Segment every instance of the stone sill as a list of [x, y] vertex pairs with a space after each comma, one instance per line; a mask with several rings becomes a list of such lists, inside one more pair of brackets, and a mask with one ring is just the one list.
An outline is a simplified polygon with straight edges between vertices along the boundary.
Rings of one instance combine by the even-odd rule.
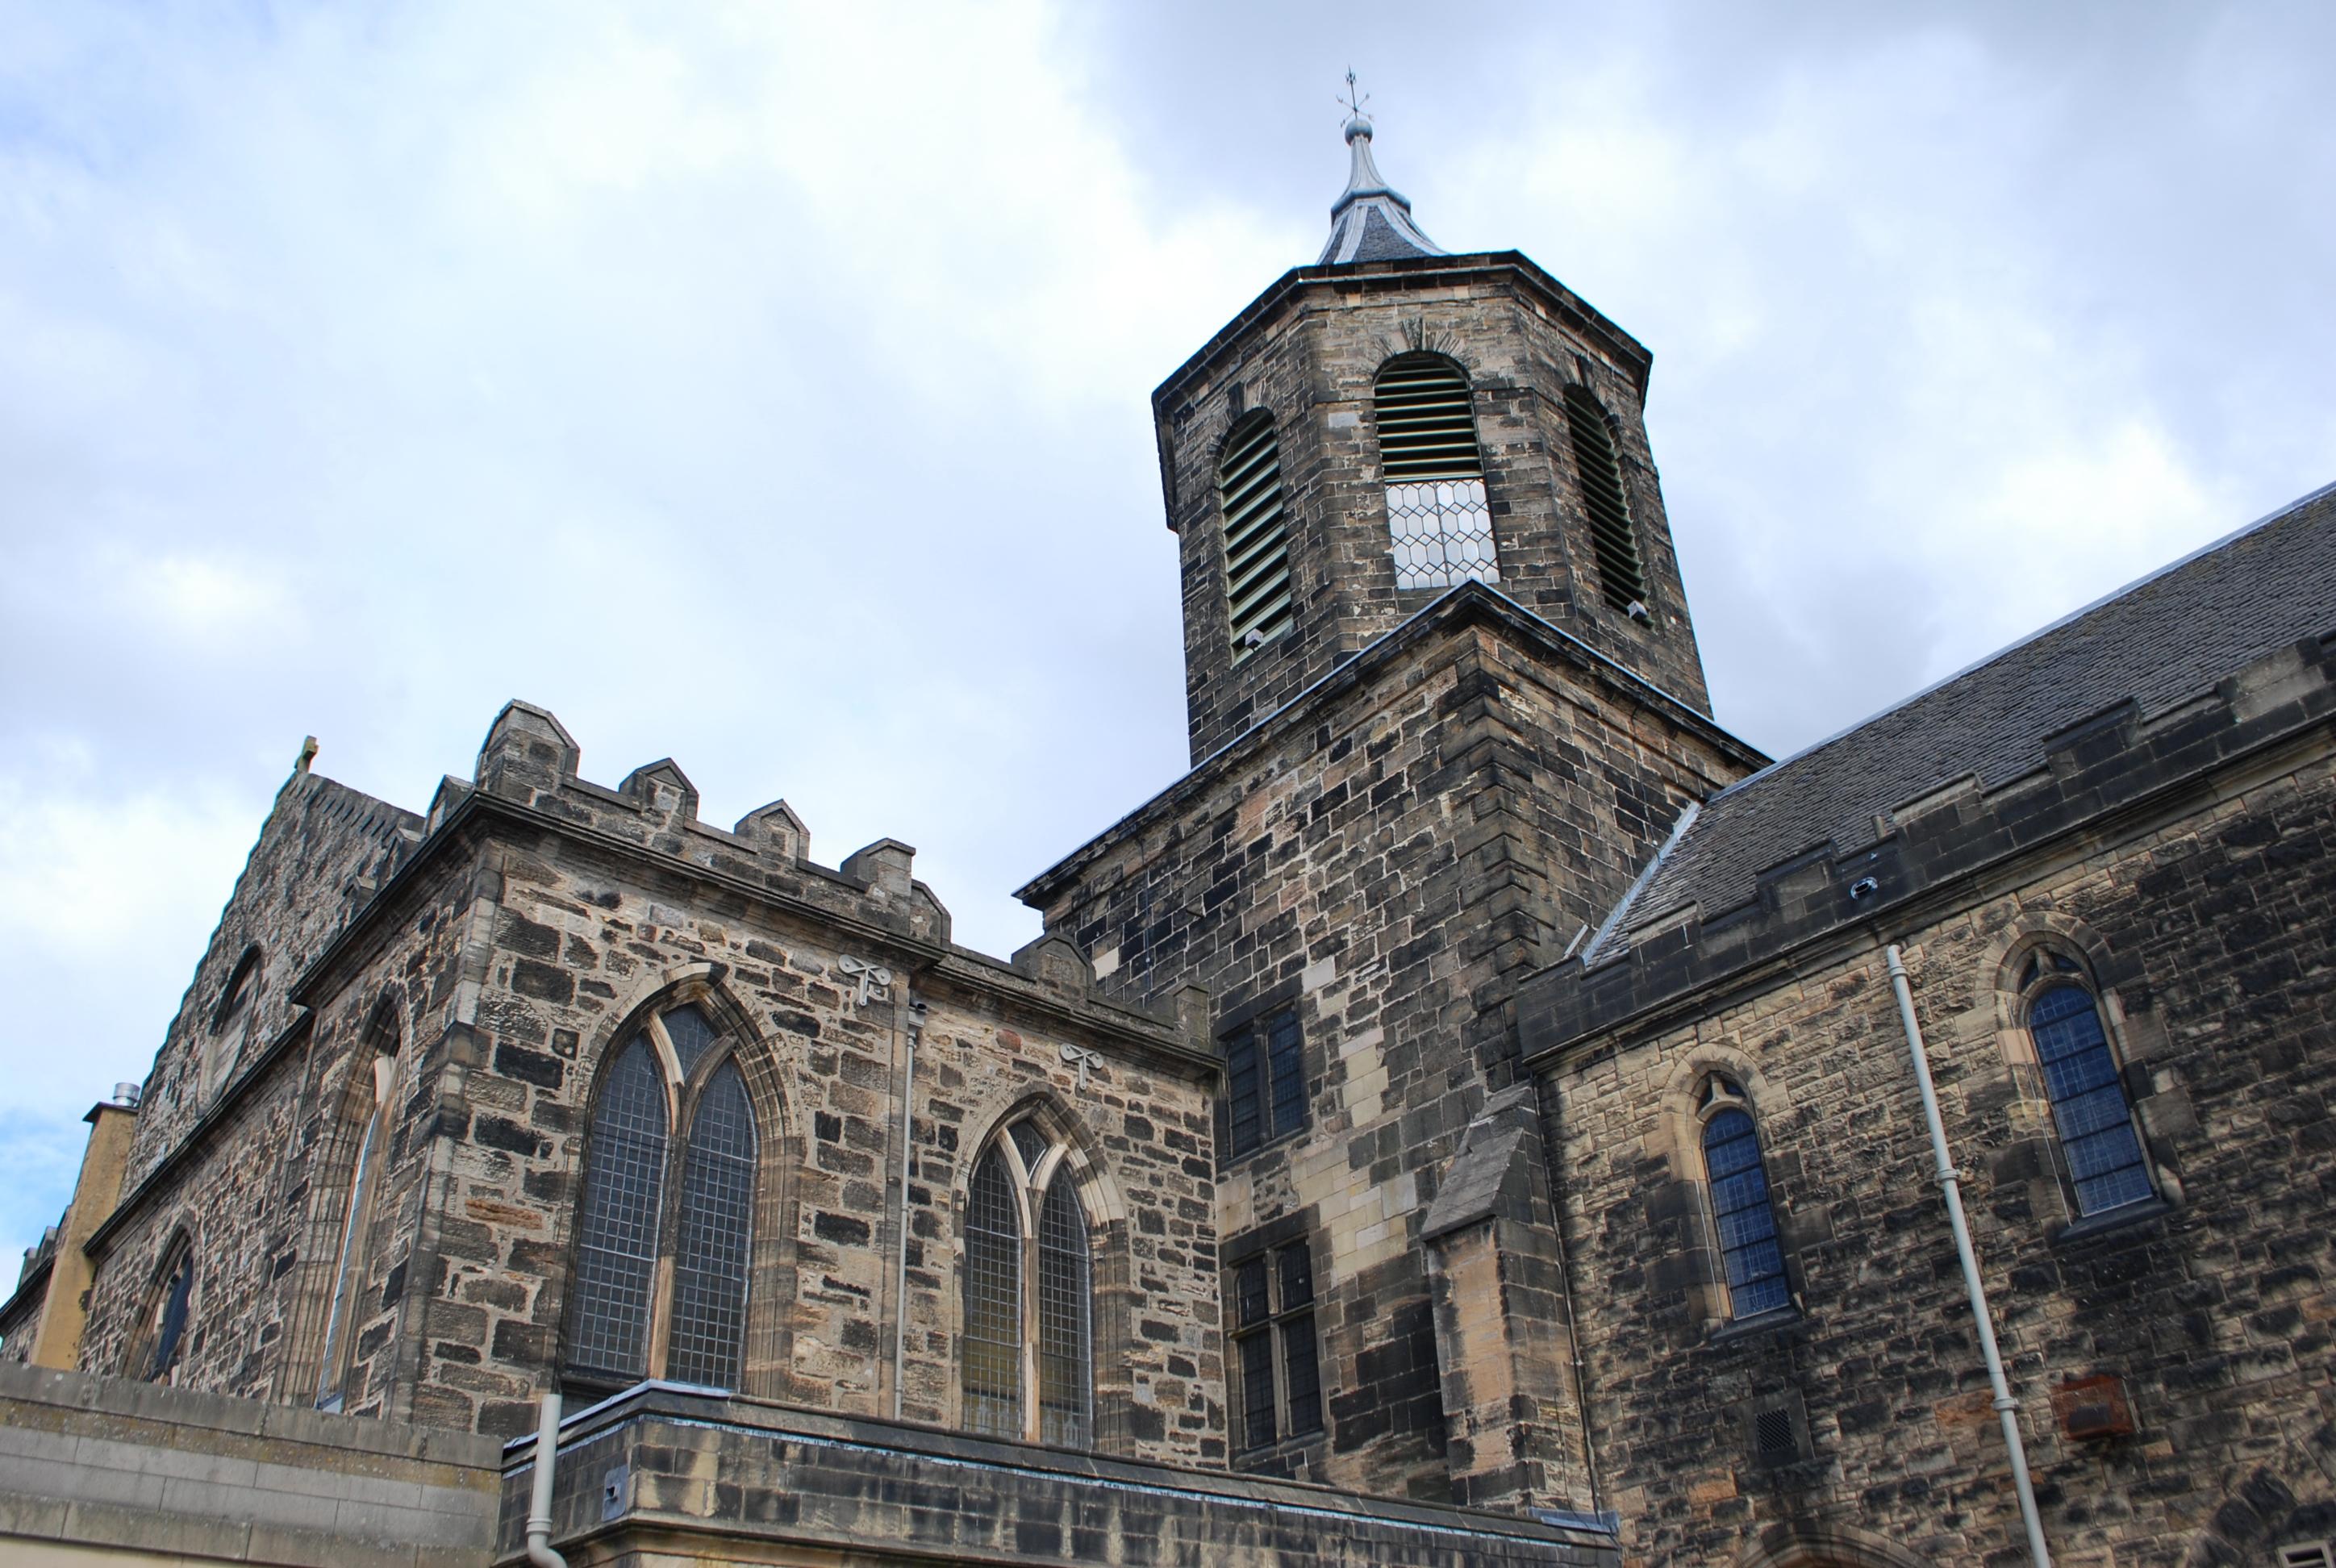
[[2175, 1204], [2159, 1195], [2068, 1222], [2048, 1234], [2048, 1244], [2055, 1248], [2073, 1246], [2127, 1231], [2138, 1230], [2174, 1213]]

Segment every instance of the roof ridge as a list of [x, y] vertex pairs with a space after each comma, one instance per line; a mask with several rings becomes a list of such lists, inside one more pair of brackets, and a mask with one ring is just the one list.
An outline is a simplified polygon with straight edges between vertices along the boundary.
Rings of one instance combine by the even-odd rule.
[[1729, 784], [1707, 799], [1709, 805], [1846, 738], [2041, 639], [2279, 521], [2321, 500], [2336, 494], [2336, 480], [2321, 486], [2105, 594], [2010, 642], [1920, 688]]

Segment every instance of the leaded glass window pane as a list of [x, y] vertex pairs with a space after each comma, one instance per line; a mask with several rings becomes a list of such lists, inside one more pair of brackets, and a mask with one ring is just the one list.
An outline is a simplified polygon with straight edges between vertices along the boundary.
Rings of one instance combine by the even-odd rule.
[[1302, 1041], [1297, 1013], [1292, 1008], [1274, 1014], [1266, 1024], [1267, 1047], [1271, 1068], [1274, 1135], [1278, 1137], [1304, 1126], [1306, 1104]]
[[155, 1347], [146, 1375], [147, 1381], [167, 1380], [178, 1363], [190, 1312], [190, 1300], [195, 1265], [191, 1249], [180, 1257], [168, 1284], [160, 1312]]
[[1285, 1315], [1280, 1330], [1289, 1426], [1291, 1436], [1318, 1432], [1324, 1428], [1314, 1317], [1309, 1310], [1314, 1300], [1309, 1245], [1302, 1242], [1285, 1247], [1278, 1253], [1281, 1312]]
[[1313, 1313], [1308, 1312], [1287, 1322], [1281, 1328], [1290, 1430], [1293, 1436], [1319, 1432], [1324, 1429]]
[[1229, 1105], [1229, 1140], [1232, 1154], [1239, 1155], [1257, 1146], [1260, 1141], [1260, 1105], [1257, 1078], [1258, 1053], [1254, 1038], [1246, 1029], [1228, 1043], [1227, 1069]]
[[2038, 996], [2029, 1009], [2029, 1025], [2082, 1214], [2089, 1215], [2154, 1196], [2144, 1154], [2093, 995], [2079, 985], [2058, 984]]
[[756, 1146], [755, 1125], [743, 1077], [735, 1063], [725, 1062], [709, 1081], [695, 1109], [690, 1126], [675, 1260], [671, 1330], [666, 1376], [674, 1380], [728, 1388], [737, 1387], [744, 1326]]
[[1021, 1238], [1017, 1200], [1005, 1158], [994, 1145], [977, 1166], [969, 1190], [964, 1282], [963, 1368], [964, 1424], [968, 1430], [1015, 1438], [1022, 1437], [1021, 1372], [1022, 1349]]
[[1046, 1140], [1033, 1123], [1026, 1121], [1015, 1125], [1010, 1130], [1010, 1135], [1027, 1172], [1035, 1172], [1046, 1149]]
[[336, 1408], [343, 1392], [344, 1361], [343, 1346], [355, 1284], [355, 1265], [362, 1257], [360, 1232], [371, 1213], [366, 1202], [373, 1172], [373, 1154], [384, 1110], [377, 1105], [367, 1120], [354, 1167], [323, 1347], [317, 1400], [320, 1407], [330, 1405]]
[[667, 1138], [664, 1080], [647, 1047], [638, 1039], [624, 1049], [611, 1071], [592, 1124], [584, 1196], [579, 1213], [576, 1293], [570, 1360], [576, 1368], [631, 1379], [644, 1375]]
[[664, 1014], [660, 1019], [684, 1077], [690, 1076], [715, 1041], [715, 1031], [702, 1011], [695, 1006], [685, 1005]]
[[1277, 1434], [1271, 1338], [1269, 1332], [1258, 1332], [1238, 1340], [1242, 1379], [1243, 1439], [1245, 1448], [1270, 1446], [1277, 1440]]
[[1754, 1122], [1744, 1111], [1729, 1108], [1714, 1115], [1704, 1126], [1703, 1142], [1712, 1210], [1728, 1277], [1732, 1316], [1739, 1319], [1787, 1305], [1789, 1297]]
[[1262, 1255], [1241, 1264], [1235, 1273], [1237, 1321], [1241, 1327], [1249, 1327], [1261, 1322], [1270, 1314], [1267, 1262]]
[[1038, 1361], [1042, 1441], [1065, 1446], [1084, 1447], [1089, 1439], [1090, 1331], [1089, 1312], [1089, 1250], [1085, 1216], [1067, 1177], [1053, 1182], [1040, 1212], [1038, 1256], [1039, 1357]]
[[1392, 361], [1377, 378], [1374, 402], [1397, 588], [1450, 587], [1465, 580], [1499, 581], [1494, 540], [1467, 382], [1455, 365], [1436, 355], [1413, 355]]

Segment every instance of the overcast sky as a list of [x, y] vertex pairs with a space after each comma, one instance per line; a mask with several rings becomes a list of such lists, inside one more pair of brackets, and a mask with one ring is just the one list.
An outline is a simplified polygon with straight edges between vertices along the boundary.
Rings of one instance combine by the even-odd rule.
[[1448, 249], [1523, 249], [1652, 348], [1649, 421], [1720, 720], [1780, 756], [2336, 475], [2336, 122], [2324, 71], [2336, 44], [2329, 6], [1134, 5], [1116, 7], [549, 4], [116, 5], [0, 1], [0, 1243], [30, 1243], [65, 1202], [91, 1100], [146, 1070], [272, 796], [312, 732], [322, 773], [417, 810], [513, 695], [555, 710], [601, 783], [670, 753], [721, 823], [784, 795], [827, 864], [880, 835], [908, 840], [966, 942], [1003, 953], [1037, 930], [1010, 890], [1176, 776], [1184, 762], [1177, 585], [1148, 420], [1149, 390], [1280, 272], [1317, 254], [1347, 164], [1333, 94], [1350, 63], [1372, 96], [1379, 164]]

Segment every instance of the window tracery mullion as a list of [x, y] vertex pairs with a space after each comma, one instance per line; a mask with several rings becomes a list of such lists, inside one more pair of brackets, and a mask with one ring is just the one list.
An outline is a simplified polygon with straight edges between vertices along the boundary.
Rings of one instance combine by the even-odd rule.
[[1020, 1230], [1020, 1303], [1022, 1321], [1020, 1381], [1024, 1441], [1039, 1441], [1043, 1418], [1039, 1405], [1039, 1341], [1041, 1320], [1038, 1284], [1039, 1246], [1037, 1229], [1039, 1216], [1035, 1190], [1027, 1178], [1016, 1188]]

